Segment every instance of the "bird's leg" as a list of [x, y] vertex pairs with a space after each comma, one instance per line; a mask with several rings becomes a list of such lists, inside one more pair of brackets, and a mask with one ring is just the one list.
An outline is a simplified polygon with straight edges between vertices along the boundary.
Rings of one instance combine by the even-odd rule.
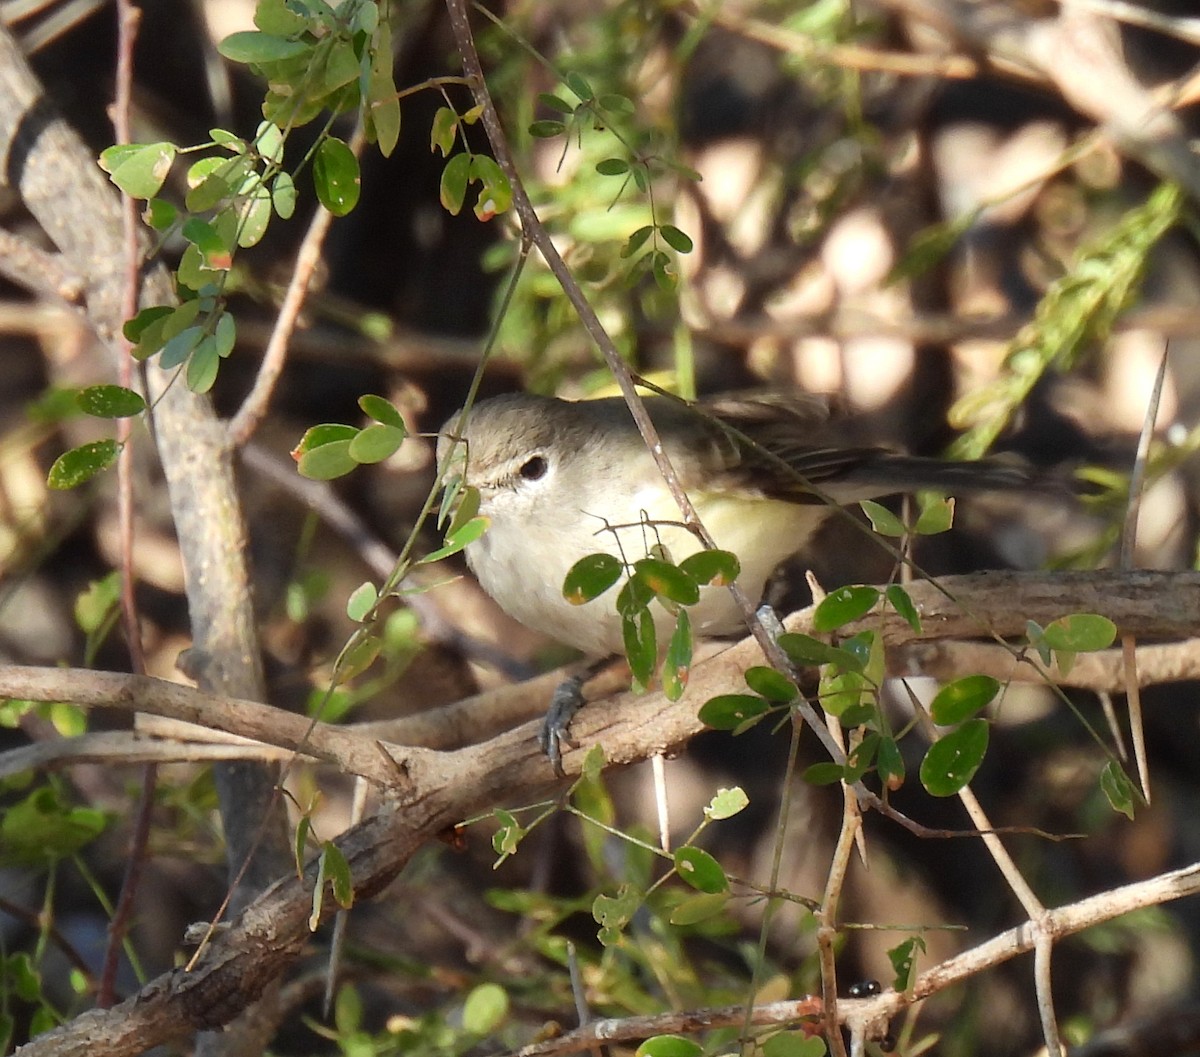
[[574, 747], [578, 744], [571, 740], [567, 732], [571, 720], [585, 703], [582, 692], [585, 685], [612, 662], [613, 657], [609, 656], [591, 663], [559, 684], [554, 691], [550, 707], [545, 717], [539, 736], [539, 745], [553, 766], [556, 774], [561, 777], [565, 774], [561, 763], [563, 745]]

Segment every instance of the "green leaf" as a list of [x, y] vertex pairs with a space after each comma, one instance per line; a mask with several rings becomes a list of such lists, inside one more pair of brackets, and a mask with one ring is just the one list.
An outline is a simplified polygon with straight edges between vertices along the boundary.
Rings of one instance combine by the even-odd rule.
[[738, 787], [731, 788], [719, 788], [717, 792], [704, 810], [705, 817], [715, 821], [721, 821], [737, 815], [749, 805], [749, 798], [742, 788]]
[[339, 655], [337, 662], [337, 671], [341, 681], [347, 681], [367, 670], [378, 657], [382, 647], [382, 640], [376, 635], [359, 628]]
[[170, 202], [160, 198], [150, 198], [142, 214], [142, 218], [146, 224], [155, 230], [161, 232], [167, 231], [176, 223], [179, 213], [178, 209]]
[[693, 640], [689, 616], [686, 610], [680, 612], [665, 655], [662, 667], [662, 683], [665, 696], [671, 701], [676, 701], [681, 698], [687, 685], [693, 653]]
[[629, 169], [629, 164], [624, 158], [612, 157], [599, 161], [595, 167], [596, 171], [602, 175], [621, 175], [627, 173]]
[[397, 451], [407, 436], [405, 429], [393, 426], [376, 423], [363, 428], [350, 443], [349, 453], [358, 463], [368, 464], [378, 463], [389, 457]]
[[290, 219], [294, 213], [297, 200], [297, 194], [294, 182], [291, 176], [285, 172], [280, 172], [275, 177], [272, 183], [271, 196], [272, 205], [277, 215], [284, 220]]
[[159, 360], [159, 366], [165, 370], [172, 370], [184, 363], [199, 345], [204, 336], [204, 330], [203, 326], [196, 325], [187, 328], [170, 339], [162, 348]]
[[1110, 619], [1097, 614], [1081, 613], [1058, 618], [1047, 625], [1043, 631], [1044, 641], [1049, 648], [1055, 651], [1065, 651], [1073, 653], [1098, 651], [1108, 648], [1116, 640], [1117, 627]]
[[471, 165], [470, 154], [460, 153], [450, 157], [442, 171], [439, 195], [442, 206], [452, 215], [458, 215], [463, 206]]
[[300, 475], [313, 480], [329, 480], [347, 473], [358, 466], [349, 453], [349, 444], [358, 431], [350, 426], [339, 424], [320, 424], [307, 430], [291, 455], [297, 460]]
[[573, 605], [581, 605], [591, 601], [611, 588], [621, 576], [624, 570], [622, 562], [613, 555], [599, 552], [580, 559], [568, 572], [563, 585], [562, 592], [565, 599]]
[[234, 32], [218, 44], [218, 52], [225, 58], [231, 61], [248, 64], [261, 64], [293, 58], [304, 54], [312, 50], [312, 45], [304, 41], [289, 39], [269, 33], [254, 31]]
[[146, 404], [141, 395], [134, 391], [118, 385], [96, 385], [79, 391], [77, 398], [80, 409], [90, 415], [103, 418], [121, 418], [134, 416], [145, 410]]
[[786, 633], [778, 637], [778, 644], [792, 662], [800, 666], [817, 666], [829, 664], [841, 669], [860, 671], [864, 665], [854, 654], [802, 633]]
[[592, 915], [594, 920], [602, 926], [602, 941], [607, 940], [611, 941], [619, 938], [618, 934], [632, 918], [642, 902], [642, 893], [632, 884], [622, 884], [615, 896], [599, 894], [592, 903]]
[[722, 867], [712, 855], [697, 847], [689, 846], [677, 850], [673, 857], [675, 867], [681, 879], [690, 886], [702, 892], [711, 893], [725, 892], [729, 890], [729, 883]]
[[175, 308], [167, 305], [158, 305], [145, 308], [123, 325], [122, 332], [126, 339], [135, 343], [139, 342], [143, 335], [152, 324], [161, 324], [175, 313]]
[[889, 789], [894, 791], [903, 785], [906, 775], [906, 768], [903, 757], [895, 739], [891, 737], [881, 737], [878, 744], [876, 766], [880, 779]]
[[200, 394], [208, 392], [214, 383], [218, 372], [220, 358], [217, 352], [215, 339], [211, 335], [201, 337], [189, 359], [186, 374], [187, 387], [193, 392]]
[[237, 243], [240, 248], [247, 248], [254, 246], [264, 237], [272, 216], [272, 195], [264, 185], [260, 184], [239, 201], [237, 210], [238, 218]]
[[321, 80], [321, 92], [332, 93], [346, 85], [357, 80], [360, 74], [361, 64], [350, 41], [343, 38], [333, 40], [328, 53]]
[[1135, 788], [1129, 778], [1116, 762], [1110, 760], [1102, 770], [1100, 777], [1100, 786], [1113, 809], [1123, 814], [1132, 821], [1134, 817], [1135, 801]]
[[657, 657], [656, 629], [653, 619], [647, 611], [643, 610], [636, 614], [622, 616], [622, 634], [626, 657], [629, 663], [635, 685], [645, 687], [650, 683]]
[[468, 521], [446, 537], [442, 547], [424, 556], [417, 564], [430, 564], [443, 559], [457, 553], [481, 537], [490, 524], [490, 518], [483, 516], [477, 516]]
[[653, 233], [654, 229], [653, 225], [647, 225], [637, 229], [631, 233], [621, 251], [621, 257], [626, 259], [631, 257], [643, 246]]
[[768, 711], [770, 706], [766, 700], [756, 695], [740, 694], [726, 694], [710, 698], [699, 710], [698, 717], [702, 723], [714, 729], [725, 730], [733, 730], [741, 726], [749, 720], [755, 719]]
[[842, 781], [845, 777], [846, 772], [844, 766], [826, 761], [811, 765], [805, 769], [802, 775], [804, 781], [809, 784], [819, 786], [835, 784]]
[[449, 157], [457, 135], [459, 116], [455, 110], [449, 107], [443, 106], [436, 111], [431, 125], [431, 143], [430, 148], [432, 152], [440, 152], [445, 157]]
[[633, 102], [626, 96], [614, 93], [608, 93], [598, 97], [597, 106], [601, 109], [617, 115], [626, 115], [634, 113], [635, 109]]
[[920, 778], [925, 789], [933, 796], [949, 796], [956, 793], [970, 782], [981, 764], [987, 748], [989, 737], [989, 723], [983, 719], [971, 719], [947, 734], [930, 746], [921, 765]]
[[862, 617], [871, 610], [879, 598], [879, 591], [872, 586], [845, 586], [832, 592], [817, 606], [813, 616], [813, 628], [819, 632], [827, 632], [835, 630]]
[[773, 703], [788, 704], [799, 696], [798, 688], [791, 680], [773, 668], [765, 666], [753, 666], [744, 673], [745, 682], [756, 693]]
[[733, 583], [740, 572], [740, 564], [736, 556], [732, 552], [716, 549], [706, 549], [691, 555], [681, 561], [678, 565], [679, 570], [688, 576], [698, 584], [705, 586], [723, 587]]
[[354, 896], [351, 873], [347, 860], [341, 850], [333, 842], [324, 842], [322, 853], [325, 858], [325, 872], [330, 882], [335, 900], [342, 909], [350, 909], [354, 902]]
[[114, 571], [104, 577], [91, 582], [86, 590], [80, 592], [76, 599], [73, 612], [77, 624], [87, 635], [98, 631], [118, 604], [120, 599], [121, 577], [119, 571]]
[[354, 622], [361, 623], [370, 613], [378, 601], [378, 590], [372, 582], [368, 581], [362, 584], [352, 592], [347, 601], [346, 610], [347, 616]]
[[586, 102], [590, 100], [594, 97], [594, 93], [586, 79], [577, 73], [571, 72], [565, 76], [565, 82], [570, 89], [582, 102]]
[[329, 212], [338, 217], [347, 215], [358, 202], [361, 186], [361, 179], [358, 161], [353, 152], [343, 141], [334, 137], [328, 137], [320, 143], [313, 161], [313, 173], [314, 185], [318, 199]]
[[110, 174], [111, 181], [132, 198], [151, 199], [160, 191], [170, 171], [177, 153], [177, 146], [166, 141], [147, 144], [131, 144], [108, 148], [100, 156], [100, 166]]
[[510, 183], [498, 163], [491, 156], [481, 155], [473, 155], [471, 162], [470, 172], [472, 179], [478, 179], [482, 186], [474, 210], [476, 217], [482, 221], [487, 221], [496, 215], [508, 211], [512, 203], [512, 191]]
[[492, 1034], [507, 1018], [509, 1010], [509, 1001], [507, 993], [499, 984], [489, 982], [478, 985], [469, 992], [463, 1006], [462, 1021], [464, 1030], [476, 1035], [483, 1036]]
[[862, 500], [859, 505], [868, 518], [874, 531], [881, 535], [892, 537], [901, 537], [907, 532], [907, 528], [902, 520], [882, 504], [872, 500]]
[[829, 670], [820, 678], [818, 694], [820, 705], [828, 714], [840, 719], [847, 725], [855, 725], [856, 717], [849, 714], [852, 709], [866, 701], [873, 700], [874, 687], [861, 671], [839, 671]]
[[617, 596], [616, 609], [621, 616], [633, 617], [644, 612], [655, 597], [653, 591], [640, 577], [630, 576], [623, 585]]
[[690, 1039], [675, 1035], [662, 1035], [646, 1039], [636, 1050], [637, 1057], [699, 1057], [703, 1052], [702, 1047]]
[[284, 0], [258, 0], [255, 9], [254, 22], [258, 29], [273, 36], [288, 37], [304, 31], [308, 26], [308, 19], [292, 10]]
[[232, 352], [236, 342], [236, 322], [234, 317], [226, 312], [221, 312], [216, 321], [213, 334], [216, 350], [220, 358], [227, 358]]
[[359, 1031], [362, 1023], [363, 1006], [361, 998], [356, 988], [349, 984], [344, 984], [338, 989], [334, 1006], [334, 1023], [341, 1037], [345, 1038]]
[[538, 102], [543, 106], [553, 111], [568, 115], [574, 113], [574, 107], [560, 97], [553, 94], [544, 92], [538, 94]]
[[544, 119], [532, 122], [528, 128], [529, 134], [536, 138], [553, 138], [564, 133], [567, 127], [563, 122], [556, 120]]
[[498, 825], [492, 839], [492, 848], [500, 858], [493, 866], [497, 866], [507, 858], [516, 852], [520, 843], [527, 831], [511, 813], [502, 809], [496, 809], [493, 813]]
[[946, 685], [939, 690], [930, 706], [930, 712], [935, 723], [942, 725], [953, 725], [972, 717], [991, 702], [1000, 691], [1000, 683], [992, 677], [981, 675], [965, 676]]
[[763, 1057], [824, 1057], [827, 1051], [825, 1041], [818, 1036], [810, 1035], [802, 1030], [780, 1031], [765, 1040], [762, 1045]]
[[688, 926], [710, 919], [720, 913], [726, 906], [730, 898], [727, 892], [705, 893], [695, 895], [683, 900], [672, 909], [669, 919], [670, 924], [677, 926]]
[[634, 566], [634, 576], [638, 578], [658, 596], [682, 605], [695, 605], [699, 600], [699, 587], [693, 579], [672, 563], [655, 558], [644, 558], [637, 561]]
[[[225, 198], [234, 195], [235, 186], [225, 173], [217, 171], [196, 182], [187, 193], [185, 197], [185, 207], [189, 212], [198, 213], [212, 209]], [[207, 162], [215, 163], [214, 168], [227, 165], [227, 160], [223, 158], [210, 158]]]
[[926, 951], [926, 944], [920, 936], [913, 936], [886, 952], [894, 970], [893, 988], [897, 991], [903, 993], [909, 990], [916, 976], [917, 955]]
[[119, 452], [119, 446], [113, 438], [86, 444], [70, 450], [59, 456], [52, 465], [48, 474], [47, 483], [50, 488], [57, 490], [65, 490], [77, 487], [113, 463]]
[[919, 614], [908, 592], [898, 584], [892, 584], [886, 589], [885, 596], [895, 610], [917, 634], [921, 633], [922, 627]]
[[660, 225], [659, 231], [664, 241], [678, 253], [690, 253], [694, 247], [693, 240], [682, 230], [670, 224]]
[[936, 497], [922, 499], [920, 512], [913, 528], [914, 534], [924, 536], [938, 534], [949, 530], [953, 524], [955, 503], [952, 498], [947, 499]]
[[108, 824], [105, 815], [98, 810], [71, 806], [64, 802], [53, 788], [43, 785], [15, 803], [7, 804], [0, 821], [0, 863], [11, 865], [43, 865], [75, 854], [101, 834]]
[[383, 397], [371, 394], [365, 394], [358, 399], [358, 405], [366, 414], [376, 422], [403, 430], [406, 428], [404, 420], [399, 410], [389, 401]]
[[182, 230], [183, 237], [195, 245], [202, 255], [204, 267], [217, 271], [228, 270], [232, 265], [232, 255], [229, 247], [213, 225], [197, 217], [193, 217], [184, 223]]

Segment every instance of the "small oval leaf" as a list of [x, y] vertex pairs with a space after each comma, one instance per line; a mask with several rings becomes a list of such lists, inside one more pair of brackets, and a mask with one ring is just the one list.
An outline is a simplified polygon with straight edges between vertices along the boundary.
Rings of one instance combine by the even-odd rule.
[[720, 788], [704, 811], [706, 817], [718, 821], [732, 817], [745, 809], [749, 804], [749, 798], [741, 787], [735, 787], [731, 789]]
[[700, 585], [719, 587], [727, 586], [735, 581], [740, 572], [740, 564], [736, 556], [732, 552], [716, 549], [700, 551], [687, 557], [678, 564], [679, 569]]
[[655, 558], [644, 558], [634, 563], [635, 575], [657, 595], [682, 605], [695, 605], [699, 600], [699, 586], [689, 575], [672, 563]]
[[613, 555], [599, 552], [580, 559], [567, 573], [562, 590], [564, 598], [573, 605], [581, 605], [594, 599], [608, 590], [617, 582], [624, 570], [622, 562]]
[[874, 587], [860, 585], [842, 587], [830, 593], [817, 607], [813, 616], [813, 628], [819, 632], [826, 632], [835, 630], [867, 614], [879, 599], [879, 591]]
[[966, 722], [931, 745], [921, 764], [920, 777], [923, 786], [933, 796], [953, 796], [971, 781], [983, 760], [989, 740], [989, 723], [983, 719], [973, 719]]
[[729, 891], [729, 883], [723, 869], [713, 856], [700, 848], [689, 846], [676, 851], [673, 858], [677, 872], [684, 882], [701, 892], [712, 893]]
[[714, 917], [723, 910], [729, 899], [729, 894], [724, 891], [714, 893], [700, 893], [683, 900], [672, 910], [669, 920], [672, 925], [681, 926], [696, 924]]
[[141, 395], [134, 391], [118, 385], [98, 385], [86, 388], [80, 391], [77, 396], [78, 406], [86, 413], [101, 418], [121, 418], [136, 415], [145, 410], [146, 404]]
[[750, 720], [762, 715], [769, 710], [769, 703], [761, 697], [745, 694], [729, 694], [713, 697], [700, 708], [698, 715], [701, 722], [714, 729], [733, 730]]
[[766, 666], [753, 666], [745, 672], [744, 679], [751, 690], [773, 703], [788, 704], [799, 696], [798, 688], [791, 680], [776, 670]]
[[52, 465], [48, 474], [47, 483], [50, 488], [58, 490], [66, 490], [79, 486], [101, 471], [105, 469], [115, 461], [119, 451], [119, 446], [113, 438], [86, 444], [70, 450], [59, 456]]
[[353, 210], [359, 198], [361, 182], [358, 160], [347, 144], [335, 137], [327, 137], [318, 147], [313, 163], [313, 176], [315, 189], [319, 200], [335, 217], [344, 216]]
[[939, 690], [930, 706], [930, 712], [936, 724], [943, 725], [957, 724], [972, 717], [991, 702], [1000, 691], [1000, 683], [992, 677], [981, 675], [965, 676], [946, 685]]
[[1117, 633], [1116, 625], [1109, 619], [1098, 614], [1080, 613], [1059, 618], [1048, 624], [1043, 632], [1043, 640], [1050, 649], [1075, 653], [1096, 651], [1108, 648], [1115, 640]]

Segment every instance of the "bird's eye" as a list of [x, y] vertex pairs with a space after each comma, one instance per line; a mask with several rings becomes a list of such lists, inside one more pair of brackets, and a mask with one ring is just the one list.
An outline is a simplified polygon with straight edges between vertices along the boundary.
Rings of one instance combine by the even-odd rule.
[[548, 462], [543, 456], [535, 455], [524, 462], [520, 467], [518, 472], [523, 479], [530, 481], [535, 481], [544, 477], [548, 469]]

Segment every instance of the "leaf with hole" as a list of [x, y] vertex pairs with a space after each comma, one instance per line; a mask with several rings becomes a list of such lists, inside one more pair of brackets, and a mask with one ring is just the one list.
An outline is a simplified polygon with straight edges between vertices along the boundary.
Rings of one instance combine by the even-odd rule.
[[739, 787], [732, 788], [720, 788], [716, 794], [705, 808], [704, 813], [707, 818], [718, 821], [730, 818], [744, 810], [749, 804], [749, 799], [744, 790]]

